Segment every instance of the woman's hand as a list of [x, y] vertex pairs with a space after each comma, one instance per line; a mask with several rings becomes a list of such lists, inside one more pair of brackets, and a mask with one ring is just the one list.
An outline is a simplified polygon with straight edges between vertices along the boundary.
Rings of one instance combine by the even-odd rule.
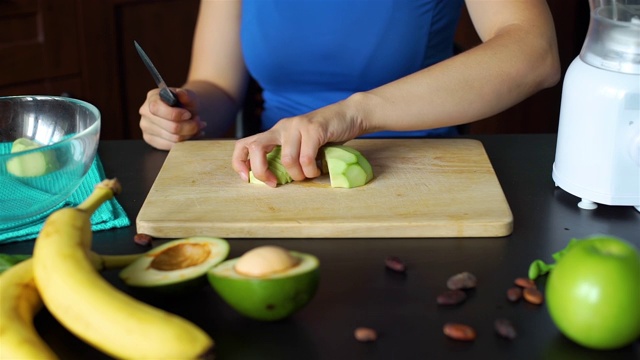
[[168, 150], [176, 143], [182, 141], [201, 135], [206, 123], [202, 121], [198, 115], [197, 97], [192, 91], [184, 89], [172, 89], [176, 94], [182, 106], [180, 107], [171, 107], [160, 100], [159, 89], [155, 89], [148, 92], [146, 100], [139, 109], [140, 118], [140, 127], [143, 133], [143, 137], [146, 142], [157, 149]]
[[235, 147], [232, 159], [233, 168], [243, 180], [248, 181], [250, 169], [256, 178], [274, 188], [277, 184], [276, 176], [268, 168], [266, 155], [278, 145], [282, 145], [281, 156], [282, 164], [293, 179], [297, 181], [318, 176], [322, 173], [316, 164], [316, 158], [320, 147], [327, 143], [339, 143], [348, 141], [366, 132], [360, 112], [356, 111], [359, 95], [354, 95], [348, 99], [319, 109], [303, 115], [282, 119], [273, 127], [269, 130], [237, 141]]

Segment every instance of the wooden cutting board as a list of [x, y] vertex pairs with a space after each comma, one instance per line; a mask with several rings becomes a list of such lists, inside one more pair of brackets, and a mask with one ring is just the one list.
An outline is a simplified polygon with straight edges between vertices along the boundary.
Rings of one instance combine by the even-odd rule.
[[290, 183], [276, 188], [243, 182], [230, 166], [234, 140], [190, 141], [177, 144], [169, 153], [137, 217], [137, 232], [161, 238], [177, 238], [200, 235], [228, 238], [395, 238], [464, 237], [499, 237], [511, 234], [513, 221], [512, 213], [481, 142], [469, 139], [397, 139], [373, 140], [357, 139], [346, 144], [360, 151], [370, 162], [374, 171], [374, 179], [366, 186], [349, 189], [330, 188], [328, 174], [316, 179]]

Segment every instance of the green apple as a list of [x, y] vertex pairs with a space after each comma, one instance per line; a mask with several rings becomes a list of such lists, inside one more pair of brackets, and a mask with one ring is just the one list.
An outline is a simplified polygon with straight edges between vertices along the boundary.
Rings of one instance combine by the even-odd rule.
[[546, 302], [551, 318], [560, 331], [571, 340], [583, 346], [594, 349], [616, 349], [630, 344], [640, 337], [640, 253], [634, 245], [624, 240], [610, 236], [599, 235], [576, 241], [560, 259], [550, 272], [546, 286]]
[[[41, 151], [39, 152], [34, 152], [21, 155], [17, 155], [7, 162], [7, 171], [13, 175], [19, 177], [32, 177], [41, 176], [58, 168], [56, 157], [53, 151]], [[42, 146], [42, 145], [32, 140], [25, 138], [19, 138], [14, 141], [12, 145], [11, 152], [12, 154], [34, 149]]]
[[367, 159], [358, 151], [350, 147], [342, 145], [335, 145], [333, 146], [327, 146], [323, 148], [325, 162], [329, 173], [331, 186], [335, 188], [350, 188], [362, 186], [366, 184], [373, 179], [373, 171], [371, 166]]
[[230, 247], [227, 241], [219, 238], [201, 237], [191, 237], [170, 241], [150, 250], [120, 271], [119, 276], [129, 286], [142, 290], [150, 290], [154, 292], [171, 293], [195, 288], [207, 284], [206, 273], [213, 267], [223, 261], [227, 257]]
[[208, 276], [210, 284], [225, 302], [242, 315], [254, 319], [264, 321], [273, 321], [286, 318], [305, 306], [313, 298], [319, 283], [319, 260], [313, 255], [288, 250], [274, 246], [262, 246], [251, 250], [240, 257], [223, 262], [210, 270]]

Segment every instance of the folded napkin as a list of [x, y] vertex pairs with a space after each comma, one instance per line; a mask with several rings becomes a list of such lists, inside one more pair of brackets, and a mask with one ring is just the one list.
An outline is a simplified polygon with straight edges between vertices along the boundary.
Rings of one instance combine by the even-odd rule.
[[[46, 218], [54, 211], [61, 208], [77, 206], [92, 193], [96, 184], [105, 179], [104, 169], [98, 156], [97, 155], [94, 161], [78, 188], [65, 201], [49, 211], [33, 217], [13, 222], [0, 222], [0, 244], [32, 239], [36, 238], [42, 227]], [[96, 231], [129, 226], [130, 221], [121, 205], [113, 198], [101, 205], [94, 213], [91, 218], [92, 225], [92, 229]], [[36, 201], [50, 195], [45, 191], [34, 190], [18, 196], [27, 200]], [[11, 190], [5, 183], [0, 190], [0, 198], [4, 193]], [[11, 197], [17, 197], [14, 192]]]

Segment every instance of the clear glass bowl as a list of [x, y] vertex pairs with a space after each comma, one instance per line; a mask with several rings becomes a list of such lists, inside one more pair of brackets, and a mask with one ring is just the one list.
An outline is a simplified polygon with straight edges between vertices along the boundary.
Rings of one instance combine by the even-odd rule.
[[[0, 98], [0, 225], [28, 219], [52, 209], [67, 199], [79, 186], [95, 159], [99, 140], [101, 117], [99, 110], [93, 105], [86, 102], [70, 98], [49, 96], [12, 96]], [[41, 146], [33, 148], [35, 142]], [[23, 151], [15, 152], [20, 147]]]

